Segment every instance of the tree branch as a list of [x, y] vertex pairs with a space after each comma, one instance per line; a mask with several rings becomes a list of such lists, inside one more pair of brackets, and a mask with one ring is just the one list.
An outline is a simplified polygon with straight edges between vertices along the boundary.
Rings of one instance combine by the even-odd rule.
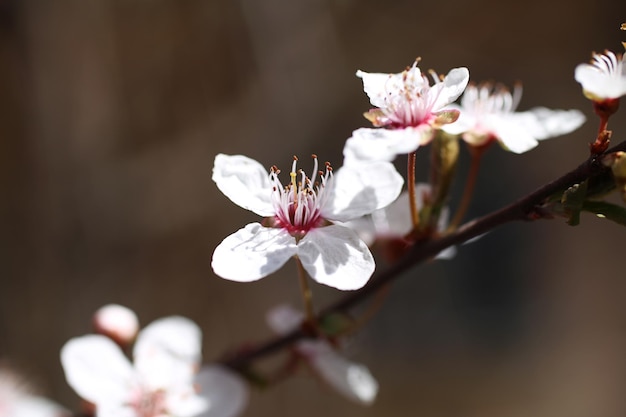
[[[414, 246], [398, 261], [386, 270], [375, 274], [365, 287], [350, 293], [325, 309], [316, 317], [319, 321], [331, 314], [344, 311], [356, 305], [398, 277], [408, 269], [436, 256], [441, 251], [449, 247], [460, 244], [494, 229], [499, 226], [514, 221], [535, 220], [542, 217], [537, 209], [547, 198], [560, 191], [564, 191], [569, 187], [590, 178], [604, 173], [611, 169], [601, 164], [601, 156], [619, 151], [626, 151], [626, 140], [600, 155], [593, 155], [576, 168], [509, 205], [482, 217], [469, 222], [465, 224], [455, 231], [438, 239], [422, 242]], [[224, 359], [218, 362], [237, 370], [243, 370], [255, 360], [278, 351], [304, 338], [316, 337], [314, 331], [303, 326], [286, 334], [272, 339], [254, 348]]]

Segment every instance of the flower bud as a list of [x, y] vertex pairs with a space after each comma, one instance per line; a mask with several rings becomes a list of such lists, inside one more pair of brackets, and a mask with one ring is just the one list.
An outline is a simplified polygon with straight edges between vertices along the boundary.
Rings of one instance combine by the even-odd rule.
[[109, 337], [119, 345], [124, 348], [130, 345], [137, 335], [139, 328], [139, 322], [135, 313], [126, 307], [115, 304], [109, 304], [98, 309], [93, 317], [93, 325], [96, 333]]

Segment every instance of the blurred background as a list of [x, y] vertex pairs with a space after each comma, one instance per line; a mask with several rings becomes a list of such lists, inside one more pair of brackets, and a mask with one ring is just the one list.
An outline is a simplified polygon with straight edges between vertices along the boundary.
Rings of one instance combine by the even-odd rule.
[[[581, 163], [598, 124], [573, 75], [575, 66], [590, 59], [592, 51], [621, 50], [626, 34], [618, 29], [626, 19], [626, 5], [622, 0], [505, 2], [493, 0], [432, 2], [355, 0], [52, 0], [0, 0], [0, 353], [39, 384], [44, 394], [75, 410], [79, 400], [65, 382], [57, 355], [67, 339], [91, 332], [90, 319], [96, 308], [113, 301], [135, 309], [144, 325], [161, 316], [180, 314], [195, 320], [204, 330], [204, 358], [209, 361], [230, 350], [271, 336], [263, 317], [271, 307], [286, 302], [301, 306], [294, 265], [256, 283], [241, 284], [218, 279], [210, 269], [211, 252], [224, 237], [257, 217], [229, 202], [210, 181], [213, 158], [219, 152], [252, 156], [266, 166], [288, 167], [292, 156], [315, 153], [338, 168], [344, 141], [354, 129], [368, 124], [361, 114], [370, 107], [355, 71], [398, 72], [420, 55], [423, 68], [445, 73], [457, 65], [469, 67], [472, 81], [524, 82], [521, 111], [536, 106], [582, 109], [590, 120], [574, 134], [550, 140], [524, 155], [508, 154], [494, 145], [485, 156], [470, 216], [479, 216], [508, 203]], [[625, 416], [626, 379], [626, 275], [623, 270], [624, 229], [586, 214], [580, 227], [570, 227], [561, 219], [503, 226], [473, 244], [461, 247], [455, 260], [421, 265], [396, 282], [379, 314], [351, 342], [345, 354], [369, 367], [382, 385], [377, 402], [368, 408], [352, 404], [304, 373], [263, 391], [254, 391], [244, 416], [545, 417]], [[314, 299], [319, 308], [342, 296], [339, 291], [314, 285]], [[626, 139], [625, 108], [609, 124], [616, 142]], [[427, 179], [427, 157], [424, 150], [417, 178]], [[467, 169], [467, 153], [463, 151], [459, 174], [462, 179]]]

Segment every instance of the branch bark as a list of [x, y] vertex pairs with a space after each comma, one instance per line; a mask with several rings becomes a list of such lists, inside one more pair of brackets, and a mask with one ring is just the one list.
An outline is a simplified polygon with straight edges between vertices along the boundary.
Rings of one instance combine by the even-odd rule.
[[[593, 155], [577, 167], [556, 179], [544, 185], [533, 192], [502, 208], [465, 224], [455, 231], [438, 239], [420, 243], [412, 247], [402, 258], [389, 268], [374, 275], [367, 285], [359, 290], [349, 293], [344, 297], [326, 308], [317, 317], [318, 321], [331, 314], [345, 311], [361, 302], [400, 276], [405, 271], [433, 257], [446, 248], [463, 243], [494, 229], [499, 226], [514, 221], [529, 221], [543, 218], [537, 209], [549, 197], [587, 179], [604, 173], [611, 169], [600, 162], [603, 155], [626, 150], [626, 140], [600, 155]], [[256, 347], [218, 361], [224, 365], [236, 370], [242, 370], [258, 359], [276, 352], [302, 339], [315, 337], [315, 333], [305, 326], [269, 340]]]

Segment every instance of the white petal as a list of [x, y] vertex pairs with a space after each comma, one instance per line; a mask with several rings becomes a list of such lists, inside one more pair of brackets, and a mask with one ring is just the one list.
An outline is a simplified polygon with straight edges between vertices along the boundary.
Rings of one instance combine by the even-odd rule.
[[511, 119], [507, 119], [494, 115], [493, 117], [489, 117], [489, 124], [493, 130], [493, 134], [497, 137], [500, 144], [506, 149], [512, 152], [519, 154], [523, 153], [532, 149], [538, 145], [537, 141], [529, 132], [525, 130], [523, 126]]
[[375, 264], [372, 254], [364, 243], [355, 232], [345, 227], [336, 225], [310, 230], [298, 245], [298, 255], [304, 268], [311, 277], [318, 282], [342, 290], [355, 290], [364, 286], [374, 272]]
[[133, 351], [135, 367], [143, 377], [146, 384], [153, 388], [181, 387], [192, 383], [194, 372], [201, 359], [201, 331], [195, 323], [183, 317], [173, 316], [156, 320], [142, 330], [139, 334]]
[[378, 210], [369, 215], [364, 216], [345, 222], [341, 222], [335, 221], [334, 224], [341, 225], [347, 227], [356, 232], [360, 239], [370, 247], [375, 241], [377, 236], [374, 222], [373, 217], [378, 211]]
[[202, 368], [196, 378], [196, 382], [199, 387], [200, 391], [199, 395], [208, 400], [209, 406], [208, 410], [201, 414], [201, 417], [234, 417], [241, 414], [248, 402], [249, 396], [249, 389], [247, 384], [240, 376], [226, 368], [218, 365], [211, 365]]
[[452, 135], [458, 135], [474, 129], [477, 123], [477, 119], [473, 112], [467, 110], [459, 106], [451, 105], [447, 108], [459, 110], [459, 118], [455, 122], [448, 124], [443, 125], [441, 128], [444, 131]]
[[137, 412], [132, 405], [116, 404], [103, 404], [98, 406], [96, 417], [137, 417]]
[[589, 94], [595, 98], [600, 100], [618, 98], [626, 94], [626, 69], [626, 62], [622, 68], [624, 69], [621, 76], [613, 76], [601, 71], [595, 66], [588, 64], [579, 64], [575, 70], [575, 79], [581, 84], [583, 89]]
[[13, 403], [10, 412], [12, 413], [6, 415], [2, 414], [3, 417], [69, 417], [70, 413], [54, 403], [42, 397], [30, 396], [26, 396], [21, 398], [20, 398]]
[[420, 70], [415, 64], [406, 72], [406, 76], [404, 72], [394, 74], [378, 73], [368, 73], [360, 70], [355, 74], [362, 79], [364, 91], [370, 99], [370, 103], [376, 107], [383, 108], [387, 108], [387, 97], [391, 96], [395, 96], [403, 93], [407, 87], [411, 90], [415, 89], [419, 90], [425, 82]]
[[242, 155], [232, 155], [218, 154], [215, 158], [212, 177], [218, 188], [234, 203], [261, 216], [265, 217], [272, 216], [274, 212], [271, 200], [271, 196], [272, 186], [269, 180], [269, 173], [261, 164], [254, 160]]
[[543, 107], [538, 107], [525, 112], [509, 114], [509, 117], [514, 119], [524, 129], [537, 140], [541, 140], [569, 133], [580, 127], [585, 121], [585, 117], [583, 113], [577, 110], [553, 110]]
[[329, 350], [323, 354], [316, 355], [311, 358], [311, 365], [321, 378], [340, 393], [353, 401], [366, 405], [373, 403], [378, 392], [378, 383], [365, 366], [353, 363], [347, 360], [333, 351]]
[[115, 343], [107, 337], [99, 335], [88, 335], [68, 340], [61, 350], [61, 361], [68, 384], [74, 389], [79, 396], [95, 404], [107, 403], [114, 404], [122, 404], [129, 397], [134, 381], [134, 371], [129, 362]]
[[212, 267], [215, 273], [223, 278], [240, 282], [248, 282], [260, 279], [274, 272], [283, 266], [296, 252], [295, 239], [284, 230], [276, 228], [267, 228], [258, 223], [251, 223], [224, 239], [213, 252]]
[[412, 127], [401, 129], [389, 129], [381, 128], [375, 129], [365, 128], [361, 128], [354, 131], [351, 137], [347, 140], [343, 151], [344, 155], [344, 165], [348, 165], [353, 162], [372, 161], [393, 161], [397, 155], [406, 154], [413, 152], [422, 144], [428, 142], [432, 136], [432, 128], [426, 124], [416, 128]]
[[456, 100], [464, 91], [469, 81], [469, 73], [468, 69], [464, 67], [451, 69], [444, 79], [440, 90], [433, 106], [432, 111], [434, 112], [439, 110]]
[[[394, 202], [384, 209], [373, 212], [372, 217], [376, 230], [377, 237], [403, 237], [412, 230], [412, 225], [410, 209], [408, 192], [403, 192]], [[419, 210], [423, 205], [423, 197], [424, 193], [430, 193], [430, 185], [421, 183], [416, 185], [416, 204]]]
[[168, 410], [170, 415], [178, 417], [197, 417], [207, 412], [210, 407], [209, 399], [197, 394], [194, 385], [190, 384], [166, 391], [166, 400]]
[[322, 208], [322, 217], [331, 220], [345, 221], [357, 218], [370, 213], [391, 203], [397, 198], [401, 191], [404, 181], [402, 177], [390, 162], [364, 162], [358, 163], [354, 162], [341, 168], [334, 174], [332, 188], [327, 202]]
[[285, 334], [299, 326], [302, 322], [304, 318], [304, 314], [300, 311], [288, 305], [280, 305], [271, 309], [266, 316], [266, 320], [271, 329], [278, 334]]

